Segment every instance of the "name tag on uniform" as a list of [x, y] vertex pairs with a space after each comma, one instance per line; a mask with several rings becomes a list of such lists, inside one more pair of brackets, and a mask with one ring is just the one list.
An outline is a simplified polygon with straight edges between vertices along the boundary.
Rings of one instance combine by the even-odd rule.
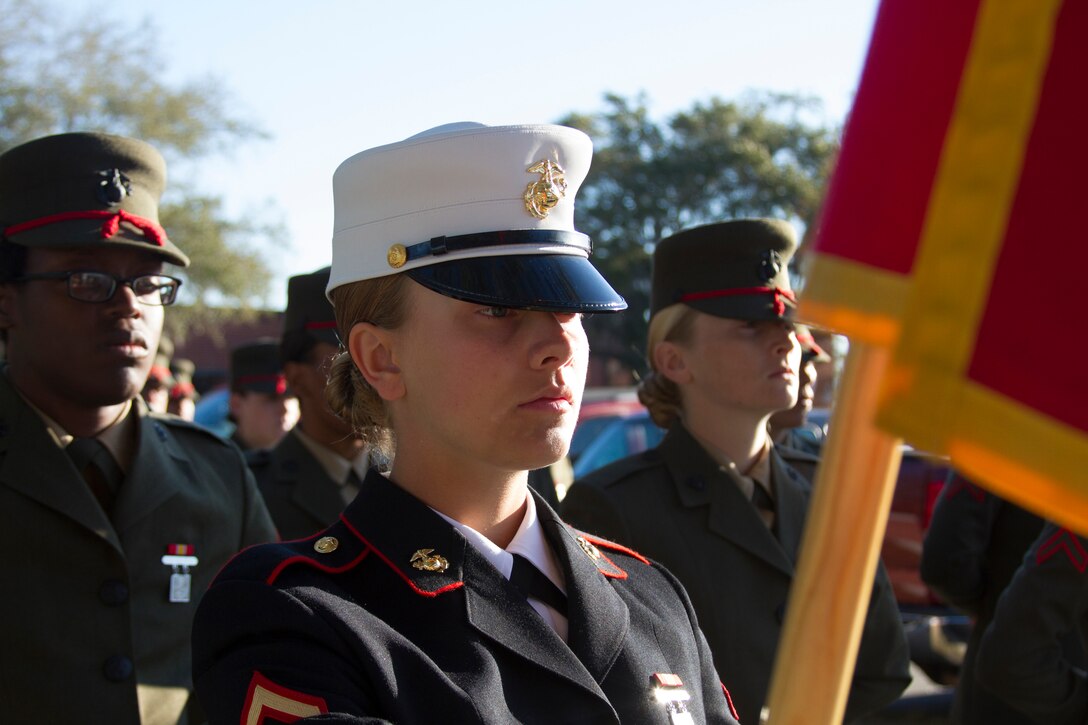
[[663, 705], [672, 725], [696, 725], [687, 705], [691, 695], [683, 687], [683, 683], [678, 675], [667, 673], [656, 673], [651, 676], [653, 693], [656, 700]]
[[190, 568], [197, 565], [200, 561], [194, 554], [195, 549], [192, 545], [184, 544], [170, 544], [166, 547], [168, 553], [161, 558], [162, 563], [172, 568], [169, 585], [168, 596], [168, 601], [172, 603], [186, 603], [191, 601], [191, 579]]
[[169, 599], [170, 603], [184, 603], [190, 601], [191, 583], [191, 575], [187, 573], [183, 574], [179, 573], [173, 573], [170, 578]]

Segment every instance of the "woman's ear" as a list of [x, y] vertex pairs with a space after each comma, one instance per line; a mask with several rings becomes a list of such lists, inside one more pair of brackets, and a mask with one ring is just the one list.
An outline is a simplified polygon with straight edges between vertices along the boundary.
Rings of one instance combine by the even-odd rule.
[[683, 348], [670, 341], [664, 341], [656, 344], [653, 350], [653, 364], [655, 371], [678, 385], [689, 383], [692, 379], [692, 373], [687, 363]]
[[403, 376], [399, 367], [395, 362], [393, 345], [396, 339], [395, 333], [366, 322], [358, 322], [350, 330], [348, 341], [348, 350], [355, 364], [366, 381], [370, 384], [383, 400], [395, 400], [404, 396], [405, 388]]

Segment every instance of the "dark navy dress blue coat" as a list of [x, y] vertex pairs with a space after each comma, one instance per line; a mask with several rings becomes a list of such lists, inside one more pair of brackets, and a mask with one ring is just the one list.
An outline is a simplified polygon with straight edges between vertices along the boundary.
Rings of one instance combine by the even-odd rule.
[[[588, 539], [565, 524], [536, 496], [537, 514], [567, 580], [569, 635], [565, 643], [512, 586], [457, 530], [417, 499], [373, 470], [338, 522], [309, 539], [250, 548], [225, 567], [203, 599], [194, 628], [194, 676], [198, 694], [212, 723], [231, 723], [323, 714], [319, 722], [476, 723], [670, 723], [665, 700], [686, 692], [686, 704], [696, 723], [736, 723], [687, 595], [676, 579], [660, 566], [623, 547]], [[444, 572], [414, 568], [440, 555], [449, 563]]]

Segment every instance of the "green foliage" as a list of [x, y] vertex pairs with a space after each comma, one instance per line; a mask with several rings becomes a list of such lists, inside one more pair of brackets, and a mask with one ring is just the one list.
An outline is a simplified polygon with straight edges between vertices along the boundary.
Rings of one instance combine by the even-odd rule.
[[656, 241], [686, 227], [727, 219], [758, 216], [783, 218], [808, 229], [815, 218], [838, 142], [838, 130], [805, 120], [819, 109], [816, 101], [789, 95], [756, 94], [735, 102], [712, 98], [657, 124], [650, 118], [645, 97], [628, 99], [613, 94], [605, 95], [606, 109], [596, 115], [570, 114], [558, 123], [579, 128], [593, 137], [595, 149], [592, 168], [578, 195], [577, 226], [594, 240], [594, 263], [628, 301], [629, 311], [618, 315], [601, 315], [588, 320], [587, 326], [595, 354], [614, 357], [636, 372], [645, 369], [644, 351], [650, 292], [650, 256]]
[[253, 240], [278, 241], [283, 232], [279, 222], [262, 224], [225, 219], [220, 199], [189, 194], [183, 179], [176, 178], [174, 160], [184, 159], [195, 169], [191, 160], [228, 151], [242, 141], [261, 139], [266, 135], [251, 122], [232, 116], [229, 93], [214, 77], [171, 85], [165, 81], [166, 69], [159, 53], [159, 35], [148, 21], [135, 25], [109, 16], [108, 8], [72, 18], [44, 0], [0, 0], [0, 151], [39, 136], [70, 131], [101, 131], [143, 139], [155, 145], [167, 158], [172, 174], [160, 213], [164, 228], [193, 261], [192, 266], [179, 274], [184, 277], [183, 300], [201, 306], [208, 294], [218, 304], [246, 306], [266, 294], [272, 276]]
[[267, 269], [259, 254], [245, 243], [245, 239], [256, 237], [278, 244], [282, 243], [280, 227], [276, 226], [260, 226], [252, 222], [223, 219], [220, 198], [188, 194], [177, 201], [160, 206], [160, 217], [171, 238], [191, 258], [191, 266], [185, 270], [186, 278], [180, 298], [183, 303], [204, 306], [209, 303], [221, 304], [227, 289], [230, 299], [250, 303], [264, 296], [267, 285]]
[[229, 94], [214, 77], [188, 82], [175, 87], [162, 81], [167, 71], [158, 51], [158, 33], [148, 21], [133, 26], [97, 11], [56, 23], [63, 13], [43, 0], [0, 0], [0, 106], [0, 150], [41, 135], [71, 131], [99, 130], [144, 139], [156, 144], [162, 151], [194, 156], [227, 150], [239, 140], [264, 136], [256, 126], [228, 114]]

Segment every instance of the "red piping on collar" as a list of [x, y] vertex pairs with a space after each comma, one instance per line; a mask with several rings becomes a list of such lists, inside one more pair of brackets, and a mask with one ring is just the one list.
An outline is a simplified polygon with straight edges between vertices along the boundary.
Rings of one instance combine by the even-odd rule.
[[289, 566], [295, 563], [305, 563], [312, 567], [327, 573], [341, 573], [354, 567], [363, 559], [367, 556], [370, 550], [366, 549], [358, 556], [353, 560], [342, 566], [334, 567], [323, 565], [317, 562], [308, 556], [298, 555], [290, 557], [282, 561], [277, 565], [266, 579], [266, 584], [272, 585], [278, 577], [281, 572]]
[[731, 714], [734, 720], [740, 721], [740, 717], [735, 707], [730, 693], [724, 683], [720, 682], [723, 691]]
[[366, 545], [368, 549], [389, 566], [395, 573], [403, 579], [408, 586], [421, 596], [433, 598], [447, 592], [464, 587], [464, 581], [453, 582], [434, 591], [428, 591], [420, 588], [409, 578], [387, 557], [380, 551], [353, 526], [342, 514], [339, 519], [346, 527]]
[[105, 219], [101, 231], [101, 237], [106, 240], [117, 234], [122, 220], [136, 227], [157, 246], [163, 247], [167, 236], [165, 230], [157, 223], [149, 219], [121, 210], [115, 212], [102, 210], [90, 210], [88, 211], [72, 211], [55, 214], [12, 225], [2, 230], [5, 236], [10, 236], [50, 224], [81, 219]]
[[616, 571], [607, 571], [599, 566], [597, 568], [600, 573], [607, 578], [623, 580], [629, 577], [625, 570], [620, 567], [606, 555], [602, 553], [601, 558], [608, 562]]
[[647, 565], [651, 563], [646, 557], [631, 549], [612, 541], [596, 537], [583, 532], [579, 535], [594, 545], [622, 552], [638, 560]]

